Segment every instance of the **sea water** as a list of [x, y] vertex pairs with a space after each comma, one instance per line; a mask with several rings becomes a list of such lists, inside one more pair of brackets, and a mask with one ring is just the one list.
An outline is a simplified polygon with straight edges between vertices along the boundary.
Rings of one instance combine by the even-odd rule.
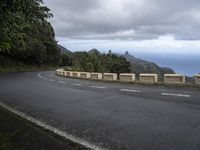
[[131, 54], [133, 55], [140, 58], [153, 62], [154, 62], [158, 65], [162, 67], [168, 67], [172, 69], [177, 73], [184, 74], [188, 76], [192, 76], [195, 74], [200, 73], [200, 53], [198, 54], [174, 54], [150, 53], [141, 53], [137, 52], [139, 53]]

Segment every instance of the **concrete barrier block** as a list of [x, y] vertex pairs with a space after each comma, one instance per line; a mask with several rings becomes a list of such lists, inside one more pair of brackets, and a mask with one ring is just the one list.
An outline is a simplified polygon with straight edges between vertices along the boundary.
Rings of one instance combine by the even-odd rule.
[[60, 71], [58, 70], [56, 70], [56, 75], [59, 75], [60, 73]]
[[64, 71], [64, 77], [68, 76], [67, 75], [67, 71]]
[[65, 72], [67, 71], [61, 71], [61, 76], [65, 76]]
[[139, 77], [139, 81], [143, 83], [157, 83], [158, 81], [158, 75], [156, 74], [140, 74]]
[[56, 72], [57, 75], [62, 75], [62, 71], [64, 71], [64, 69], [57, 69]]
[[109, 81], [113, 81], [117, 80], [117, 74], [115, 73], [104, 73], [103, 76], [103, 80]]
[[72, 72], [70, 71], [65, 71], [65, 77], [72, 77]]
[[200, 74], [197, 74], [193, 77], [195, 77], [195, 82], [196, 84], [200, 84]]
[[185, 82], [185, 75], [179, 74], [165, 74], [164, 77], [164, 83], [173, 84], [184, 84]]
[[79, 76], [80, 78], [80, 72], [72, 72], [72, 77], [78, 78]]
[[80, 74], [80, 78], [87, 79], [89, 79], [91, 75], [90, 74], [89, 72], [81, 72]]
[[120, 81], [127, 82], [134, 82], [135, 80], [135, 74], [129, 73], [121, 73], [119, 77], [120, 79]]
[[103, 76], [102, 73], [90, 73], [90, 79], [95, 80], [101, 80]]
[[72, 72], [70, 71], [66, 71], [66, 77], [71, 77], [72, 76]]

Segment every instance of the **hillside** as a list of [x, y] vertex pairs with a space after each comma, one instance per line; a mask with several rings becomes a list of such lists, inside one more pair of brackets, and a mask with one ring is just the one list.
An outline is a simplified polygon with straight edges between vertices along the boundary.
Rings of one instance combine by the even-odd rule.
[[[0, 37], [0, 68], [6, 69], [11, 67], [9, 66], [14, 62], [19, 62], [24, 66], [33, 66], [37, 67], [46, 66], [57, 66], [59, 62], [60, 58], [60, 52], [58, 48], [57, 43], [55, 39], [55, 35], [54, 30], [52, 26], [48, 20], [53, 17], [49, 8], [44, 5], [42, 1], [35, 0], [27, 1], [12, 1], [2, 0], [0, 3], [1, 8], [0, 11], [1, 16], [0, 19], [1, 24]], [[17, 65], [13, 66], [17, 68]]]
[[98, 50], [94, 48], [94, 49], [89, 50], [88, 53], [91, 54], [93, 53], [100, 54], [99, 50]]
[[131, 63], [131, 68], [132, 72], [136, 73], [138, 75], [140, 73], [156, 73], [160, 75], [158, 76], [160, 76], [167, 73], [174, 73], [174, 71], [170, 68], [161, 67], [156, 64], [152, 62], [151, 62], [141, 59], [129, 54], [127, 51], [123, 56]]
[[[88, 60], [87, 64], [88, 63], [92, 63], [92, 68], [97, 71], [101, 72], [102, 71], [113, 71], [118, 73], [122, 71], [131, 72], [136, 73], [137, 77], [140, 73], [157, 73], [159, 76], [160, 77], [167, 73], [174, 73], [173, 69], [161, 67], [156, 64], [152, 62], [147, 61], [136, 57], [132, 55], [130, 55], [127, 51], [124, 55], [116, 54], [112, 53], [112, 51], [109, 51], [106, 55], [105, 53], [101, 53], [98, 49], [92, 49], [87, 52], [75, 52], [73, 53], [62, 46], [58, 46], [62, 48], [61, 50], [65, 52], [65, 54], [68, 54], [68, 57], [72, 59], [71, 61], [73, 61], [71, 63], [67, 62], [70, 59], [66, 58], [65, 57], [66, 64], [71, 64], [73, 69], [74, 66], [76, 66], [76, 68], [85, 68], [85, 66], [82, 66], [85, 61]], [[125, 62], [126, 69], [122, 69], [124, 67], [123, 66], [124, 64], [118, 62], [116, 62], [115, 58], [120, 58], [119, 60], [127, 60], [127, 62], [125, 61], [123, 61], [123, 63]], [[98, 68], [103, 68], [105, 69], [102, 70]], [[81, 63], [77, 65], [78, 62], [80, 62]], [[106, 66], [107, 68], [106, 70], [104, 67]], [[117, 69], [118, 67], [121, 68], [121, 69]], [[62, 54], [64, 53], [62, 52], [61, 52]], [[115, 68], [114, 70], [112, 69]], [[121, 71], [116, 71], [119, 70]]]
[[66, 48], [59, 44], [58, 45], [59, 50], [60, 48], [60, 53], [63, 54], [71, 54], [72, 52]]

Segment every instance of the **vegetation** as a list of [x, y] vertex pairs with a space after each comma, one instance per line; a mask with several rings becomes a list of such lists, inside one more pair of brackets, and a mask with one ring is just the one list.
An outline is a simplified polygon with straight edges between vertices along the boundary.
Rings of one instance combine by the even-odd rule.
[[164, 74], [170, 73], [171, 74], [176, 73], [170, 68], [165, 68], [161, 67], [154, 63], [141, 59], [129, 54], [127, 51], [123, 56], [131, 63], [131, 67], [132, 73], [133, 71], [136, 75], [138, 77], [140, 73], [154, 73], [158, 74], [160, 80], [162, 79]]
[[154, 63], [144, 60], [135, 57], [127, 52], [123, 55], [115, 54], [110, 51], [106, 54], [107, 53], [100, 53], [97, 49], [93, 49], [88, 52], [75, 52], [73, 53], [66, 49], [62, 48], [61, 66], [67, 66], [66, 69], [67, 70], [87, 71], [88, 72], [103, 72], [123, 73], [127, 73], [131, 72], [136, 74], [137, 78], [138, 77], [140, 73], [156, 73], [159, 75], [159, 79], [161, 79], [164, 74], [169, 73], [174, 73], [173, 69], [168, 68], [164, 68], [159, 66]]
[[106, 54], [102, 54], [96, 51], [92, 52], [77, 52], [65, 54], [62, 55], [62, 63], [61, 63], [63, 66], [67, 66], [67, 69], [72, 68], [70, 69], [78, 71], [95, 72], [111, 72], [115, 73], [130, 72], [130, 63], [121, 55], [113, 53], [110, 51]]
[[43, 0], [1, 0], [0, 3], [0, 42], [0, 72], [7, 71], [23, 70], [23, 68], [33, 67], [54, 66], [60, 65], [61, 66], [68, 66], [75, 70], [87, 71], [104, 72], [114, 72], [118, 73], [123, 72], [130, 72], [130, 65], [128, 61], [123, 57], [119, 55], [111, 53], [111, 51], [107, 54], [79, 52], [72, 53], [70, 52], [63, 52], [63, 47], [57, 44], [54, 37], [54, 33], [53, 29], [51, 25], [48, 21], [52, 16], [48, 7], [44, 6]]
[[155, 64], [134, 58], [128, 59], [129, 55], [128, 54], [124, 56], [117, 54], [115, 54], [110, 51], [106, 54], [101, 54], [98, 50], [94, 49], [89, 52], [75, 52], [73, 53], [61, 46], [57, 44], [52, 26], [48, 21], [52, 16], [49, 8], [44, 5], [43, 0], [1, 0], [0, 3], [0, 66], [0, 72], [9, 71], [15, 71], [26, 70], [26, 68], [35, 68], [39, 67], [42, 68], [45, 66], [66, 66], [72, 70], [94, 72], [111, 72], [115, 73], [128, 72], [133, 72], [137, 74], [147, 72], [149, 73], [154, 72], [162, 75], [164, 73], [173, 71], [165, 68], [161, 68]]
[[51, 25], [47, 20], [52, 17], [49, 8], [43, 5], [43, 0], [1, 0], [0, 3], [0, 36], [0, 57], [1, 55], [0, 63], [0, 67], [8, 65], [10, 60], [15, 62], [19, 62], [24, 65], [41, 66], [47, 65], [51, 66], [55, 66], [59, 63], [60, 55], [60, 51], [58, 47], [54, 37], [54, 33], [53, 29]]

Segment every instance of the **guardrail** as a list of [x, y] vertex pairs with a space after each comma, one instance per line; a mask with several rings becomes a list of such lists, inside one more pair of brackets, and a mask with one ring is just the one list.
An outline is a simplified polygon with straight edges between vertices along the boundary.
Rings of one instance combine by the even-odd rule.
[[80, 72], [72, 72], [71, 75], [72, 73], [72, 77], [77, 77], [75, 78], [80, 77]]
[[139, 79], [140, 82], [145, 83], [157, 83], [158, 81], [158, 75], [156, 74], [140, 74]]
[[121, 73], [119, 76], [119, 80], [123, 82], [134, 82], [135, 80], [135, 74], [129, 73]]
[[80, 78], [87, 79], [89, 79], [91, 76], [91, 74], [87, 72], [80, 72]]
[[[64, 69], [57, 69], [56, 72], [57, 75], [67, 77], [77, 78], [86, 79], [97, 80], [112, 81], [129, 82], [131, 83], [136, 82], [136, 75], [133, 73], [123, 73], [119, 74], [119, 81], [116, 73], [103, 73], [105, 74], [93, 72], [92, 73], [88, 72], [69, 71], [64, 71]], [[158, 74], [144, 74], [144, 73], [139, 75], [139, 83], [144, 83], [153, 84], [157, 83], [174, 84], [185, 84], [185, 75], [179, 74], [164, 74], [164, 81], [162, 82], [158, 82]], [[197, 75], [194, 75], [195, 80], [195, 84], [200, 85], [200, 74], [195, 74]]]
[[193, 77], [195, 77], [195, 82], [196, 84], [200, 84], [200, 74], [197, 74]]
[[103, 76], [103, 80], [108, 81], [116, 81], [117, 79], [117, 74], [115, 73], [104, 73]]
[[185, 75], [179, 74], [165, 74], [164, 77], [164, 83], [171, 84], [184, 84], [185, 82]]
[[90, 73], [91, 76], [90, 79], [95, 80], [101, 80], [103, 77], [102, 73]]

